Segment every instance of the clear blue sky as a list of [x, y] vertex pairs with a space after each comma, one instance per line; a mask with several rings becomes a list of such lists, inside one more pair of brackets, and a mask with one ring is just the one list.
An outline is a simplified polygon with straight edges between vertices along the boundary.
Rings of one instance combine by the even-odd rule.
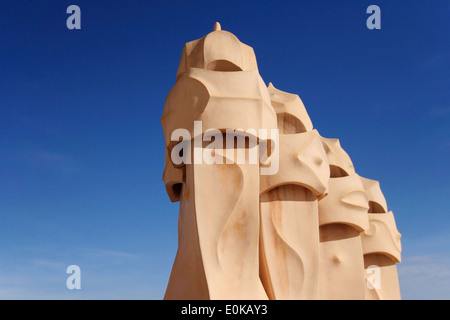
[[[315, 126], [324, 137], [338, 138], [351, 157], [359, 174], [379, 181], [402, 234], [403, 262], [399, 267], [401, 290], [404, 299], [450, 298], [449, 172], [450, 68], [450, 8], [448, 0], [422, 1], [250, 1], [128, 1], [58, 0], [36, 1], [4, 0], [0, 5], [0, 299], [17, 298], [99, 299], [120, 298], [160, 299], [163, 295], [177, 247], [178, 204], [170, 203], [161, 178], [164, 165], [164, 145], [160, 120], [166, 96], [174, 83], [183, 43], [202, 37], [211, 31], [215, 20], [255, 50], [261, 75], [266, 83], [272, 82], [279, 89], [300, 95]], [[71, 264], [80, 265], [82, 274], [82, 290], [69, 291], [66, 287], [66, 267]], [[382, 30], [366, 29], [366, 9], [371, 3], [381, 7]], [[68, 30], [66, 9], [71, 3], [81, 7], [81, 30]]]

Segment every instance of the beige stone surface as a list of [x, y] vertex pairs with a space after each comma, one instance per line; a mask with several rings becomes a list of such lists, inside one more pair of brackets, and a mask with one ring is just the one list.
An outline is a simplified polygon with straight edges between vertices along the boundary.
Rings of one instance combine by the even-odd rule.
[[397, 229], [393, 213], [388, 210], [385, 198], [380, 188], [380, 183], [377, 181], [363, 178], [363, 182], [369, 201], [369, 228], [361, 234], [366, 272], [368, 278], [371, 274], [368, 270], [373, 266], [378, 266], [380, 270], [379, 288], [370, 289], [366, 286], [366, 299], [371, 300], [378, 300], [382, 299], [391, 300], [397, 300], [401, 298], [398, 279], [396, 264], [401, 261], [401, 235]]
[[269, 83], [268, 90], [273, 108], [277, 114], [278, 124], [278, 128], [285, 134], [290, 134], [301, 133], [313, 130], [313, 125], [304, 105], [302, 101], [298, 95], [285, 92], [275, 88], [272, 83]]
[[[179, 202], [178, 248], [164, 299], [279, 299], [401, 299], [396, 266], [401, 259], [400, 234], [377, 181], [359, 177], [350, 158], [338, 140], [321, 137], [315, 128], [300, 97], [275, 88], [271, 82], [268, 87], [260, 76], [254, 50], [216, 23], [212, 32], [200, 39], [186, 43], [183, 49], [174, 86], [168, 94], [161, 119], [166, 147], [163, 179], [170, 201]], [[255, 153], [260, 156], [271, 150], [271, 159], [252, 162]], [[186, 163], [174, 161], [174, 154], [180, 155], [181, 149]], [[269, 173], [264, 169], [277, 162], [277, 170]], [[248, 137], [244, 144], [234, 143], [242, 136]], [[232, 138], [228, 144], [229, 130], [233, 130]], [[206, 153], [213, 161], [203, 159]], [[181, 129], [185, 138], [179, 135]]]
[[[362, 300], [365, 296], [365, 276], [363, 252], [360, 233], [369, 227], [369, 222], [367, 214], [369, 206], [361, 178], [355, 173], [348, 176], [329, 178], [329, 194], [319, 202], [320, 247], [319, 292], [320, 299], [353, 299]], [[338, 171], [343, 172], [341, 166]]]
[[318, 299], [319, 237], [318, 214], [318, 197], [326, 194], [329, 176], [329, 167], [319, 134], [313, 127], [305, 108], [299, 97], [276, 89], [269, 83], [269, 89], [271, 100], [277, 115], [278, 128], [280, 132], [278, 149], [280, 161], [279, 170], [275, 175], [261, 175], [260, 194], [261, 231], [260, 238], [260, 276], [267, 293], [270, 299]]
[[338, 223], [326, 225], [320, 227], [320, 258], [319, 279], [319, 299], [330, 300], [365, 300], [365, 273], [360, 234], [356, 229], [346, 224]]
[[322, 137], [322, 141], [327, 157], [330, 167], [330, 176], [334, 178], [347, 176], [356, 173], [352, 162], [350, 158], [343, 148], [342, 148], [338, 139], [330, 139]]
[[320, 226], [331, 224], [344, 224], [349, 225], [359, 231], [364, 231], [369, 227], [368, 210], [369, 209], [368, 200], [361, 178], [357, 174], [336, 178], [329, 178], [329, 194], [319, 202], [319, 211], [320, 209], [319, 222]]
[[315, 130], [297, 134], [284, 134], [280, 133], [279, 140], [279, 150], [280, 166], [277, 174], [273, 175], [261, 176], [261, 194], [279, 186], [289, 184], [298, 185], [306, 188], [311, 191], [314, 195], [319, 196], [327, 193], [329, 176], [330, 172], [328, 163], [326, 159], [326, 155], [322, 146], [318, 132]]
[[[165, 298], [170, 299], [186, 298], [217, 299], [268, 299], [259, 277], [259, 193], [251, 192], [259, 187], [259, 166], [247, 164], [216, 164], [212, 165], [204, 164], [186, 165], [186, 175], [187, 187], [184, 191], [181, 201], [179, 231], [180, 245], [169, 282]], [[180, 291], [179, 286], [181, 282], [183, 287], [188, 291]]]
[[271, 299], [318, 299], [318, 293], [319, 241], [318, 208], [317, 198], [308, 189], [291, 184], [281, 186], [261, 195], [261, 240], [260, 255], [261, 267], [260, 272], [263, 283]]

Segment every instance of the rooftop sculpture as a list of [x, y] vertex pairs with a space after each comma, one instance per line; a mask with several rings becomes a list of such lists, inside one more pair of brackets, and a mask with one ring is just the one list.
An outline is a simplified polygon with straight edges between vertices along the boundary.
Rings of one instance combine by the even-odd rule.
[[388, 209], [378, 182], [359, 177], [350, 158], [337, 139], [323, 138], [314, 127], [299, 96], [276, 89], [271, 83], [267, 87], [259, 73], [253, 48], [242, 43], [231, 32], [223, 31], [217, 22], [212, 32], [202, 38], [185, 44], [178, 69], [175, 85], [168, 94], [161, 120], [166, 146], [163, 179], [171, 201], [180, 203], [178, 234], [178, 249], [164, 299], [400, 299], [396, 265], [400, 261], [401, 245], [393, 214]]

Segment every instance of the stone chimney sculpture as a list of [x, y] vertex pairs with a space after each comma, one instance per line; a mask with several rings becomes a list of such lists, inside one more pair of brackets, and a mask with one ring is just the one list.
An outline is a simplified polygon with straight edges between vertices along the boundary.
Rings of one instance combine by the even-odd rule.
[[161, 121], [166, 145], [163, 179], [170, 201], [180, 203], [178, 230], [178, 248], [164, 299], [212, 299], [227, 300], [250, 299], [401, 299], [396, 264], [400, 261], [401, 245], [393, 214], [388, 209], [378, 182], [360, 177], [355, 171], [352, 161], [337, 139], [324, 139], [314, 127], [299, 96], [276, 89], [271, 83], [267, 87], [259, 74], [254, 51], [231, 33], [223, 30], [217, 22], [213, 31], [203, 38], [184, 44], [175, 84], [167, 96]]

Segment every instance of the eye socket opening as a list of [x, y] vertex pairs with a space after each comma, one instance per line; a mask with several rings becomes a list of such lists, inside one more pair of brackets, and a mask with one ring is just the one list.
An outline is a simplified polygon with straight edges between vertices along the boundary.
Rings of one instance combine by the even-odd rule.
[[206, 66], [206, 70], [219, 71], [225, 72], [229, 72], [244, 71], [240, 67], [233, 63], [227, 60], [215, 60], [211, 62]]
[[172, 191], [174, 196], [179, 199], [180, 198], [183, 184], [181, 183], [177, 183], [172, 185]]
[[382, 206], [378, 203], [373, 201], [369, 201], [369, 209], [368, 213], [386, 213], [386, 212]]
[[303, 123], [296, 117], [288, 113], [283, 112], [281, 113], [277, 113], [277, 122], [278, 128], [282, 134], [294, 134], [303, 133], [307, 132], [307, 130]]
[[330, 178], [337, 178], [344, 177], [348, 176], [348, 173], [340, 167], [334, 165], [330, 165]]

